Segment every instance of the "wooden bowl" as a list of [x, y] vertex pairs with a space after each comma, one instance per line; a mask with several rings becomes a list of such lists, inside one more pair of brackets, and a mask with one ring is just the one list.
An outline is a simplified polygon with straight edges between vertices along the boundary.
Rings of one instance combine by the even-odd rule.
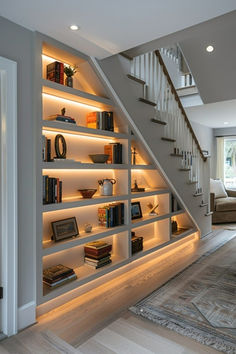
[[79, 189], [78, 191], [80, 192], [83, 198], [88, 198], [86, 199], [91, 198], [92, 198], [95, 193], [96, 193], [97, 189]]
[[91, 154], [89, 155], [90, 159], [94, 162], [92, 163], [106, 163], [109, 157], [109, 155], [107, 154]]

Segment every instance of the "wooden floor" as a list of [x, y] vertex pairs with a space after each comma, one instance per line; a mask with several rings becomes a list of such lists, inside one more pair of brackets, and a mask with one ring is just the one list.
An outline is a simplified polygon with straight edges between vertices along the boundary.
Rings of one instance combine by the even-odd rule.
[[182, 246], [175, 252], [170, 253], [168, 257], [163, 254], [139, 267], [91, 291], [47, 314], [40, 317], [37, 324], [8, 339], [3, 340], [0, 344], [0, 354], [9, 353], [15, 354], [72, 353], [86, 353], [97, 354], [116, 353], [120, 354], [127, 353], [175, 353], [216, 353], [218, 352], [169, 330], [156, 325], [144, 319], [138, 318], [127, 311], [128, 307], [134, 304], [157, 288], [169, 278], [183, 269], [204, 253], [221, 243], [234, 237], [235, 231], [217, 229], [206, 237], [201, 240], [198, 247], [191, 245]]

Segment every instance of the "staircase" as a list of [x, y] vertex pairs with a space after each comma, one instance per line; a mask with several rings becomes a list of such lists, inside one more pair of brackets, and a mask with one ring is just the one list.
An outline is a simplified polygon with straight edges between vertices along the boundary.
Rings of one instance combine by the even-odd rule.
[[159, 52], [155, 51], [133, 58], [121, 55], [116, 55], [105, 59], [100, 62], [92, 58], [95, 70], [100, 77], [107, 86], [115, 101], [130, 124], [133, 130], [144, 146], [178, 198], [203, 236], [211, 231], [211, 214], [209, 210], [209, 162], [202, 152], [200, 146], [167, 71]]

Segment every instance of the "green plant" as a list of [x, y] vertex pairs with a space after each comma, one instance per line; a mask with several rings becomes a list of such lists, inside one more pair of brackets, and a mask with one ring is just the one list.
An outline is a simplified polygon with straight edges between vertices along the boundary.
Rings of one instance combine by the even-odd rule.
[[72, 77], [77, 71], [78, 67], [76, 65], [75, 67], [69, 66], [65, 66], [64, 69], [64, 73], [65, 73], [67, 77]]

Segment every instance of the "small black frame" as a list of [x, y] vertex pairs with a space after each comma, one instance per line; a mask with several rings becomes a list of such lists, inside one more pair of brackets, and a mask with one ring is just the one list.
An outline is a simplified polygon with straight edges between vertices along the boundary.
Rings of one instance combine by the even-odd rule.
[[79, 235], [79, 232], [76, 219], [75, 217], [71, 217], [71, 218], [64, 219], [53, 222], [51, 222], [53, 233], [52, 239], [55, 241], [58, 241], [69, 238]]
[[140, 202], [132, 202], [131, 205], [131, 218], [132, 220], [140, 218], [142, 218], [142, 212]]

